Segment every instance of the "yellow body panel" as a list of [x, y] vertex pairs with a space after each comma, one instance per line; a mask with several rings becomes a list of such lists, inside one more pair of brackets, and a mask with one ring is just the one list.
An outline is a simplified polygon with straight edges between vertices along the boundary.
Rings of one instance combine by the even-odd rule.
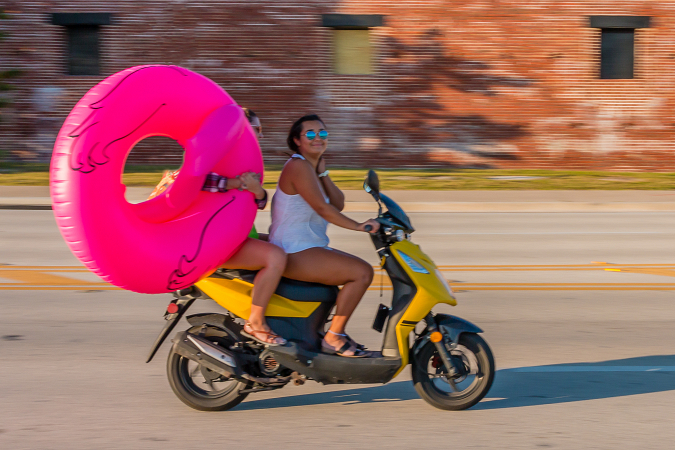
[[[430, 258], [421, 250], [419, 246], [409, 241], [400, 241], [391, 246], [392, 254], [415, 284], [417, 292], [403, 316], [396, 326], [396, 331], [402, 363], [401, 368], [394, 376], [398, 375], [409, 362], [408, 338], [415, 326], [411, 322], [415, 324], [425, 318], [436, 304], [445, 303], [453, 306], [457, 304], [456, 299], [449, 293], [444, 284], [438, 277], [436, 273], [436, 266]], [[428, 274], [414, 272], [404, 261], [400, 256], [399, 251], [412, 258], [429, 272]]]
[[[223, 307], [235, 315], [244, 319], [249, 319], [252, 300], [251, 296], [253, 285], [245, 281], [237, 279], [209, 278], [205, 278], [195, 284], [199, 289]], [[274, 294], [271, 299], [266, 311], [266, 316], [287, 317], [296, 317], [301, 318], [308, 317], [320, 304], [320, 302], [300, 302], [287, 299], [278, 295]]]
[[[454, 297], [446, 288], [443, 282], [436, 273], [436, 266], [430, 258], [421, 250], [419, 246], [408, 241], [402, 241], [394, 244], [390, 247], [391, 253], [396, 259], [416, 286], [417, 292], [400, 321], [395, 327], [401, 358], [401, 367], [394, 376], [398, 375], [409, 363], [409, 357], [408, 338], [418, 322], [425, 318], [436, 304], [443, 303], [455, 306], [457, 303]], [[227, 310], [239, 317], [246, 319], [250, 316], [252, 284], [238, 279], [206, 278], [195, 284], [198, 288]], [[266, 315], [281, 317], [308, 317], [321, 304], [317, 302], [296, 302], [274, 294], [268, 306]], [[414, 272], [401, 257], [399, 252], [403, 252], [427, 270], [428, 274]]]

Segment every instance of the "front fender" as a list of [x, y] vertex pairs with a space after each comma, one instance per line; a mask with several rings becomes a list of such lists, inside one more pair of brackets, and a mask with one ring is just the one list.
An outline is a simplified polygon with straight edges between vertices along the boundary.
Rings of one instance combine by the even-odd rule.
[[[470, 322], [461, 318], [455, 316], [443, 314], [436, 314], [434, 317], [436, 324], [444, 335], [448, 337], [453, 343], [457, 343], [461, 334], [464, 333], [483, 333], [482, 329]], [[430, 339], [428, 330], [427, 328], [415, 342], [412, 349], [413, 355], [416, 357], [420, 350]]]
[[435, 315], [436, 324], [440, 327], [442, 332], [450, 338], [452, 342], [457, 343], [460, 335], [465, 332], [474, 333], [483, 333], [482, 329], [470, 322], [461, 318], [455, 316], [442, 314]]

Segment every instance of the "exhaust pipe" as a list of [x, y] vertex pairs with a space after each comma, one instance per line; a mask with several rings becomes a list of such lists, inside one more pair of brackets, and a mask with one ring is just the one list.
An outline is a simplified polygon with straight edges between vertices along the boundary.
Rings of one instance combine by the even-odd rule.
[[290, 381], [292, 376], [267, 378], [268, 377], [257, 377], [244, 372], [241, 368], [241, 364], [235, 354], [221, 347], [215, 345], [206, 339], [201, 337], [184, 331], [176, 335], [172, 341], [175, 344], [173, 348], [174, 352], [195, 362], [215, 372], [227, 377], [233, 377], [240, 380], [245, 380], [252, 381], [267, 386], [281, 387]]
[[172, 350], [176, 353], [198, 363], [215, 372], [227, 377], [245, 378], [243, 372], [235, 354], [221, 347], [215, 345], [206, 339], [184, 331], [177, 334], [172, 341], [174, 345]]

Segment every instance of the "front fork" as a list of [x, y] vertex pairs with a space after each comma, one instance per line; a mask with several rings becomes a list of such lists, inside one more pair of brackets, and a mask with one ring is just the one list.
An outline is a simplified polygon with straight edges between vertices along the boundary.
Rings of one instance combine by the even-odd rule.
[[458, 344], [449, 340], [440, 330], [437, 324], [433, 313], [429, 312], [425, 319], [427, 326], [429, 338], [434, 345], [445, 368], [449, 377], [454, 378], [466, 375], [466, 368], [460, 358], [454, 357], [448, 352], [448, 347], [453, 348]]

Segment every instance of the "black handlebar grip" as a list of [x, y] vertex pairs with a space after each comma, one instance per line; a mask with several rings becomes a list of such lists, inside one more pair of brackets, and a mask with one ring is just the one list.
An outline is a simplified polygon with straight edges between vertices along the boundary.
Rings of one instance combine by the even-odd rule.
[[371, 230], [373, 229], [372, 225], [365, 225], [364, 230], [367, 232], [373, 231]]

